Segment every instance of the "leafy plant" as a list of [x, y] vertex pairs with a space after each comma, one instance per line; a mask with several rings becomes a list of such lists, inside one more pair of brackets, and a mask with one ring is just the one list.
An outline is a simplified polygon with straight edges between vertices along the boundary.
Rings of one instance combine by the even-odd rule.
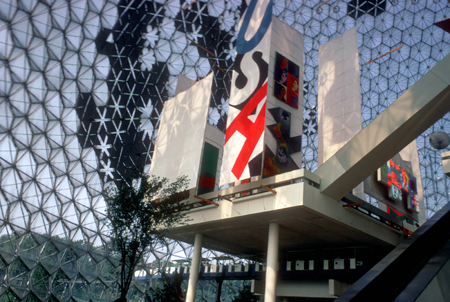
[[115, 301], [126, 302], [126, 297], [133, 279], [136, 267], [144, 254], [156, 243], [161, 242], [166, 231], [175, 225], [184, 221], [185, 193], [188, 182], [186, 177], [179, 177], [174, 183], [169, 183], [168, 178], [151, 177], [142, 172], [136, 172], [134, 176], [116, 185], [105, 190], [104, 196], [107, 203], [107, 207], [110, 230], [112, 249], [118, 260], [120, 274], [119, 278], [120, 298]]

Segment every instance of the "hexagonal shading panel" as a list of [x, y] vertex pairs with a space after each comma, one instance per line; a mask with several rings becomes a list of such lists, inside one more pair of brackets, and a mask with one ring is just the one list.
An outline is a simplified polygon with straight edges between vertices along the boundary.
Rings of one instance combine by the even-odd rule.
[[97, 278], [98, 278], [97, 264], [93, 258], [88, 254], [87, 254], [77, 259], [80, 264], [80, 274], [89, 282], [91, 282]]
[[15, 258], [16, 248], [16, 243], [18, 238], [13, 231], [8, 225], [6, 225], [1, 228], [0, 229], [0, 254], [4, 260], [8, 263], [12, 262]]
[[40, 254], [39, 259], [40, 257], [40, 263], [44, 266], [46, 270], [52, 274], [57, 270], [59, 269], [59, 263], [58, 254], [59, 252], [55, 246], [51, 241], [48, 241], [42, 245]]
[[1, 296], [2, 300], [2, 302], [4, 301], [7, 302], [16, 302], [21, 301], [13, 291], [9, 289]]
[[202, 296], [201, 298], [206, 301], [213, 301], [214, 298], [216, 294], [216, 291], [217, 289], [215, 284], [211, 282], [200, 282], [200, 285]]
[[9, 265], [8, 273], [7, 277], [9, 285], [13, 292], [20, 298], [24, 298], [28, 294], [29, 290], [29, 269], [25, 266], [23, 262], [17, 259], [10, 264]]
[[135, 286], [131, 286], [129, 292], [128, 297], [136, 297], [138, 299], [144, 299], [145, 295], [144, 293], [138, 286], [134, 285]]
[[39, 245], [32, 236], [31, 234], [26, 234], [21, 237], [19, 241], [19, 248], [20, 258], [26, 265], [29, 269], [31, 269], [35, 267], [38, 263], [39, 255]]
[[[359, 18], [365, 14], [368, 14], [372, 16], [377, 16], [384, 12], [386, 7], [386, 0], [350, 0], [347, 6], [347, 15], [355, 19]], [[390, 2], [393, 3], [394, 1]]]
[[28, 295], [21, 301], [26, 302], [39, 302], [43, 300], [43, 299], [36, 295], [32, 293]]
[[4, 286], [0, 286], [0, 296], [6, 291], [7, 283], [7, 267], [8, 267], [6, 262], [0, 257], [0, 280], [3, 280]]
[[100, 282], [94, 282], [89, 285], [89, 287], [90, 297], [92, 301], [106, 302], [111, 301], [113, 300], [113, 296], [109, 287], [104, 284]]
[[72, 291], [72, 295], [75, 300], [78, 301], [89, 301], [90, 299], [90, 291], [89, 282], [84, 278], [80, 275], [79, 275], [73, 279]]
[[64, 272], [65, 274], [71, 278], [72, 278], [79, 273], [78, 268], [77, 261], [78, 263], [78, 257], [76, 253], [71, 248], [67, 248], [60, 253], [61, 268]]
[[50, 286], [51, 282], [51, 276], [44, 267], [43, 267], [39, 265], [32, 271], [30, 279], [30, 286], [32, 291], [37, 298], [35, 299], [41, 299], [36, 301], [41, 301], [45, 300], [50, 296], [51, 290]]
[[69, 301], [71, 297], [71, 291], [70, 289], [73, 285], [73, 281], [72, 281], [60, 270], [55, 273], [52, 274], [51, 287], [51, 291], [53, 296], [60, 301]]
[[111, 261], [107, 259], [104, 259], [98, 263], [99, 277], [102, 283], [109, 287], [110, 286], [116, 281], [115, 276], [114, 271], [115, 273], [115, 267]]

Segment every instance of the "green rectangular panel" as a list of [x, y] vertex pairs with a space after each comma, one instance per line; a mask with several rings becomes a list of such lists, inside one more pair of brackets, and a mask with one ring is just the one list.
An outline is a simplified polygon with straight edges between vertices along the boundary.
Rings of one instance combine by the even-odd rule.
[[214, 191], [215, 184], [216, 180], [217, 167], [219, 154], [219, 149], [210, 144], [205, 142], [204, 147], [200, 168], [199, 180], [198, 185], [197, 194], [199, 195]]

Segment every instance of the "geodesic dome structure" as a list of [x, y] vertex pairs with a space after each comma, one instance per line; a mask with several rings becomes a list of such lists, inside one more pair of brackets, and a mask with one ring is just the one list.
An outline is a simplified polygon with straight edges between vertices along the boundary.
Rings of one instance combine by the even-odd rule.
[[[133, 166], [142, 166], [145, 170], [151, 163], [152, 151], [164, 102], [174, 95], [178, 75], [182, 74], [193, 80], [203, 79], [210, 71], [214, 72], [213, 96], [210, 106], [209, 123], [224, 131], [226, 123], [230, 78], [233, 64], [237, 25], [246, 3], [236, 0], [158, 1], [136, 0], [1, 0], [0, 6], [0, 301], [111, 301], [115, 296], [114, 261], [107, 247], [107, 230], [104, 223], [105, 205], [100, 193], [107, 183], [126, 177]], [[362, 115], [364, 127], [450, 51], [450, 35], [433, 23], [450, 18], [450, 5], [444, 0], [413, 1], [387, 0], [278, 1], [273, 2], [274, 14], [305, 36], [303, 166], [313, 172], [317, 167], [317, 133], [318, 47], [352, 27], [357, 26], [361, 71]], [[429, 145], [428, 136], [437, 131], [450, 132], [450, 113], [444, 117], [417, 139], [427, 213], [429, 217], [449, 200], [449, 183], [440, 166], [440, 153]], [[168, 260], [189, 258], [192, 251], [190, 245], [169, 241], [166, 245], [157, 247], [145, 259], [142, 270], [149, 270], [148, 263], [163, 263]], [[143, 295], [150, 284], [137, 281], [132, 294], [137, 299]], [[208, 301], [215, 287], [214, 283], [205, 283], [203, 299]], [[403, 46], [398, 50], [369, 64], [365, 63], [399, 46]], [[205, 250], [206, 256], [214, 252]]]

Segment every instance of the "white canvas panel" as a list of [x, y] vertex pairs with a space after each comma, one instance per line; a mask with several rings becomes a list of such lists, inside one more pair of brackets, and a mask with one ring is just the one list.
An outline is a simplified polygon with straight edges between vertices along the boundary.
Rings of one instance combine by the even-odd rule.
[[318, 136], [318, 162], [319, 166], [329, 158], [362, 129], [361, 110], [361, 102], [359, 68], [357, 40], [357, 34], [356, 27], [348, 30], [337, 38], [319, 47], [319, 65], [318, 114], [319, 131]]
[[162, 177], [166, 177], [173, 181], [179, 176], [186, 175], [189, 179], [189, 188], [196, 187], [207, 120], [213, 74], [211, 74], [195, 84], [192, 88], [180, 93], [175, 97], [165, 103], [162, 115], [150, 170], [150, 174]]

